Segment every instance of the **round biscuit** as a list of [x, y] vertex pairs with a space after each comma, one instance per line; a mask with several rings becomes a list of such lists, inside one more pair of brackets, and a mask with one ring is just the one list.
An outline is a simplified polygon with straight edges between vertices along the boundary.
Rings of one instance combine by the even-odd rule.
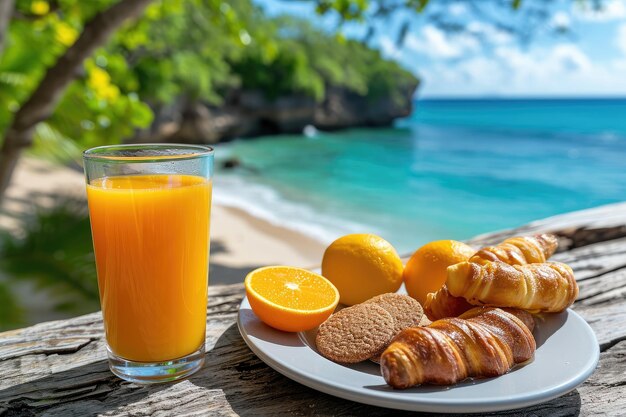
[[335, 313], [319, 327], [316, 337], [317, 350], [325, 357], [335, 362], [348, 363], [356, 363], [366, 360], [385, 346], [394, 335], [394, 319], [385, 309], [377, 305], [358, 304]]
[[394, 293], [384, 293], [368, 300], [363, 304], [375, 304], [380, 306], [390, 313], [395, 322], [394, 331], [394, 336], [406, 328], [419, 326], [421, 320], [424, 314], [423, 308], [419, 302], [413, 298], [407, 295]]

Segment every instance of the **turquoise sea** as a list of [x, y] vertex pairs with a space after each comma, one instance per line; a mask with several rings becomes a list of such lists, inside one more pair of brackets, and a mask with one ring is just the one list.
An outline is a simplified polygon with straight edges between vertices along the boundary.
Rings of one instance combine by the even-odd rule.
[[306, 135], [273, 136], [235, 141], [217, 146], [217, 163], [233, 157], [241, 160], [241, 166], [231, 170], [217, 169], [214, 202], [238, 207], [274, 223], [302, 231], [327, 243], [344, 234], [352, 232], [373, 232], [389, 240], [402, 253], [409, 253], [428, 241], [440, 239], [465, 239], [477, 234], [518, 226], [533, 220], [570, 211], [626, 200], [626, 99], [500, 99], [496, 100], [417, 100], [414, 112], [409, 118], [397, 121], [395, 127], [382, 129], [358, 129], [336, 132], [310, 132]]

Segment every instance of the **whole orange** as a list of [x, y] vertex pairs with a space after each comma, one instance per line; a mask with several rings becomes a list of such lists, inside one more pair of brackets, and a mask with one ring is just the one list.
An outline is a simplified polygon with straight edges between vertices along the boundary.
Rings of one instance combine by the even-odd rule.
[[403, 263], [393, 246], [381, 237], [371, 234], [350, 234], [335, 240], [325, 251], [322, 262], [322, 275], [336, 286], [340, 294], [340, 302], [346, 305], [352, 305], [361, 303], [377, 295], [390, 292], [396, 292], [402, 284]]
[[426, 300], [428, 293], [437, 291], [445, 284], [447, 277], [447, 270], [448, 266], [461, 262], [466, 261], [476, 252], [472, 247], [462, 242], [451, 240], [441, 240], [428, 243], [417, 250], [411, 257], [404, 268], [403, 277], [406, 289], [409, 295], [417, 300], [423, 305]]

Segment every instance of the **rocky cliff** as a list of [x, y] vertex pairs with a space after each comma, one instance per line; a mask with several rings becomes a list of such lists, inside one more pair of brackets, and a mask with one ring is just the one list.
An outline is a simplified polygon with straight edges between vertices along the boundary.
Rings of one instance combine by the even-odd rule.
[[226, 95], [220, 107], [182, 98], [169, 105], [154, 108], [155, 116], [154, 122], [149, 129], [139, 132], [133, 140], [142, 142], [163, 141], [190, 143], [214, 143], [240, 137], [249, 137], [269, 134], [290, 133], [300, 133], [309, 124], [321, 130], [333, 130], [353, 127], [388, 126], [397, 118], [408, 116], [412, 110], [412, 99], [419, 83], [416, 81], [401, 88], [402, 94], [394, 96], [382, 94], [377, 97], [360, 95], [345, 88], [330, 86], [326, 88], [325, 98], [319, 102], [308, 96], [297, 94], [282, 96], [274, 100], [267, 99], [260, 91], [235, 90]]

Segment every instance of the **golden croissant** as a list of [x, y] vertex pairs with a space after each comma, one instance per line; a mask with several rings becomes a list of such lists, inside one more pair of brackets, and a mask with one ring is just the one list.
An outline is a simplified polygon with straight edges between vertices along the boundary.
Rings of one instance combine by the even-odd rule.
[[446, 286], [451, 295], [465, 298], [470, 304], [520, 308], [534, 313], [541, 312], [560, 312], [572, 305], [578, 295], [578, 287], [571, 268], [567, 264], [557, 262], [528, 264], [524, 265], [509, 265], [503, 262], [498, 261], [482, 264], [464, 262], [453, 265], [448, 268]]
[[445, 285], [436, 292], [427, 294], [427, 298], [423, 306], [424, 313], [431, 320], [435, 320], [447, 317], [456, 317], [475, 306], [469, 303], [463, 297], [456, 297], [450, 294]]
[[541, 234], [533, 236], [510, 238], [495, 246], [486, 247], [481, 249], [469, 259], [469, 262], [480, 263], [480, 264], [493, 261], [500, 261], [512, 265], [523, 265], [533, 263], [543, 263], [552, 255], [558, 246], [558, 242], [556, 236], [549, 234]]
[[[549, 234], [540, 234], [535, 236], [523, 237], [514, 237], [506, 240], [496, 246], [485, 247], [481, 249], [469, 259], [469, 262], [483, 265], [491, 262], [500, 261], [512, 265], [522, 265], [534, 263], [544, 263], [554, 252], [559, 244], [555, 235]], [[428, 294], [424, 307], [425, 313], [432, 321], [440, 318], [457, 316], [473, 306], [465, 298], [453, 296], [445, 285], [435, 293]], [[477, 301], [473, 304], [485, 304]]]
[[529, 360], [535, 352], [536, 345], [532, 332], [534, 321], [530, 314], [522, 310], [476, 307], [457, 318], [448, 318], [439, 320], [426, 327], [416, 327], [403, 330], [383, 353], [381, 359], [381, 372], [386, 382], [394, 388], [403, 389], [419, 384], [453, 384], [469, 377], [491, 377], [501, 375], [509, 371], [513, 365]]

